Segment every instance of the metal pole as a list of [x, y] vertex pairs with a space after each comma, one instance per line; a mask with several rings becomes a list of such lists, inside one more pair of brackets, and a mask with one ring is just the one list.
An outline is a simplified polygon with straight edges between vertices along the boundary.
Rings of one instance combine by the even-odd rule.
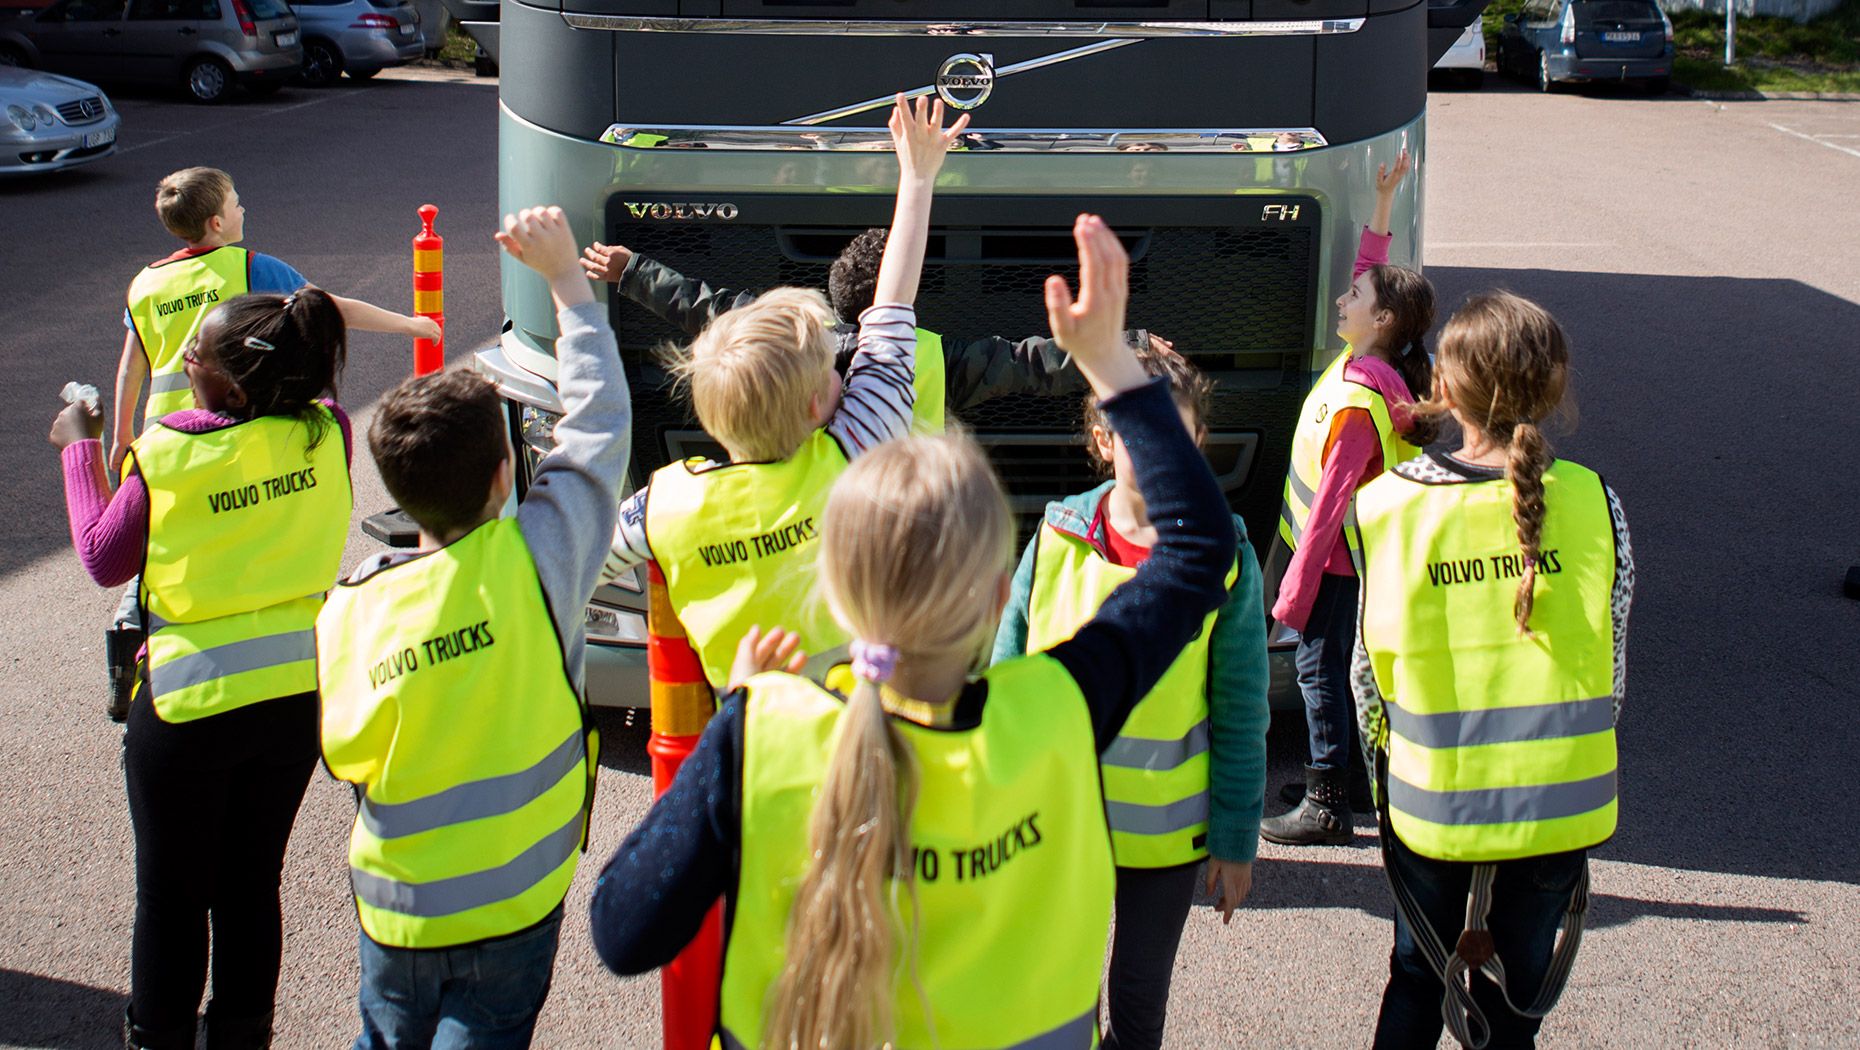
[[1726, 4], [1725, 21], [1725, 49], [1724, 66], [1729, 68], [1735, 65], [1736, 0], [1725, 0]]

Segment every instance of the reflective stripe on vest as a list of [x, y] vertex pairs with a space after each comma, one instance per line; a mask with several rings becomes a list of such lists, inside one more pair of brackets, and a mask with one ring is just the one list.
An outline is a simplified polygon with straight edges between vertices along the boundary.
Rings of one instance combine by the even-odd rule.
[[148, 686], [156, 714], [168, 722], [188, 721], [271, 699], [316, 689], [313, 627], [325, 590], [335, 583], [353, 506], [342, 431], [330, 410], [319, 405], [322, 435], [312, 450], [305, 422], [291, 417], [267, 416], [203, 433], [185, 433], [156, 423], [132, 445], [133, 463], [149, 495], [149, 525], [140, 596], [148, 629]]
[[[979, 727], [938, 731], [893, 719], [917, 760], [920, 787], [910, 826], [915, 875], [913, 891], [896, 893], [900, 922], [890, 1045], [906, 1050], [940, 1047], [1078, 1050], [1092, 1045], [1114, 881], [1088, 710], [1070, 674], [1049, 656], [1035, 655], [991, 667]], [[768, 1000], [787, 960], [785, 937], [795, 894], [809, 864], [808, 825], [836, 743], [843, 700], [804, 679], [768, 673], [749, 680], [744, 726], [741, 887], [728, 936], [719, 1006], [725, 1045], [760, 1047]]]
[[324, 759], [335, 776], [362, 788], [350, 843], [351, 882], [363, 930], [377, 943], [404, 948], [443, 948], [510, 934], [536, 923], [562, 902], [586, 834], [599, 743], [564, 664], [564, 654], [526, 542], [515, 519], [497, 519], [437, 550], [392, 563], [357, 581], [337, 586], [317, 624]]
[[1546, 509], [1530, 636], [1521, 635], [1511, 612], [1523, 565], [1511, 513], [1512, 487], [1504, 480], [1426, 485], [1387, 471], [1357, 493], [1363, 584], [1362, 638], [1385, 701], [1390, 827], [1403, 843], [1424, 857], [1481, 863], [1587, 848], [1612, 836], [1617, 818], [1611, 599], [1615, 572], [1614, 532], [1605, 492], [1593, 471], [1559, 460], [1543, 475]]
[[[1346, 347], [1323, 372], [1304, 401], [1294, 433], [1280, 517], [1279, 534], [1293, 551], [1299, 546], [1323, 473], [1323, 459], [1333, 417], [1343, 409], [1367, 410], [1377, 431], [1384, 471], [1421, 453], [1419, 449], [1407, 443], [1395, 430], [1384, 398], [1376, 390], [1345, 378], [1344, 372], [1353, 352]], [[1343, 529], [1346, 540], [1354, 550], [1355, 532], [1351, 528]]]
[[918, 327], [916, 334], [913, 382], [914, 396], [912, 430], [916, 433], [941, 434], [945, 429], [946, 397], [946, 379], [942, 335]]
[[170, 413], [196, 407], [182, 359], [183, 346], [207, 314], [220, 303], [249, 292], [249, 251], [236, 246], [225, 246], [193, 256], [157, 263], [142, 270], [132, 281], [128, 294], [128, 310], [149, 367], [149, 396], [144, 408], [145, 426]]
[[[1207, 691], [1210, 639], [1215, 617], [1212, 613], [1156, 686], [1133, 710], [1119, 736], [1100, 758], [1115, 856], [1119, 866], [1152, 868], [1187, 864], [1206, 856], [1209, 813], [1209, 735]], [[1043, 522], [1037, 534], [1028, 612], [1027, 652], [1040, 652], [1070, 637], [1092, 617], [1116, 587], [1135, 576], [1136, 570], [1111, 563], [1089, 543]], [[1237, 578], [1237, 562], [1226, 580], [1230, 588]]]
[[645, 527], [652, 552], [666, 579], [668, 594], [711, 686], [719, 690], [727, 681], [737, 644], [751, 626], [780, 624], [799, 634], [803, 651], [822, 655], [848, 642], [815, 593], [818, 526], [832, 484], [849, 463], [836, 440], [823, 429], [814, 431], [792, 457], [775, 463], [709, 464], [697, 458], [667, 465], [652, 474], [645, 507]]

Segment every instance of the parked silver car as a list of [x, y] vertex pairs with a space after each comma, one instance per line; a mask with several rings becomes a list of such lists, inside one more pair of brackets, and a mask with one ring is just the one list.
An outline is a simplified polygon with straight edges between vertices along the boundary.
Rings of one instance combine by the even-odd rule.
[[326, 86], [344, 73], [357, 80], [370, 78], [381, 70], [423, 57], [426, 48], [415, 7], [407, 0], [292, 0], [292, 7], [298, 19], [304, 47], [303, 80], [311, 86]]
[[0, 64], [27, 66], [90, 79], [178, 84], [196, 101], [212, 103], [224, 100], [237, 82], [258, 93], [270, 93], [298, 75], [303, 58], [297, 20], [284, 0], [58, 0], [43, 9], [0, 22]]
[[42, 72], [0, 65], [0, 169], [0, 175], [61, 170], [115, 153], [119, 116], [101, 90], [89, 83]]

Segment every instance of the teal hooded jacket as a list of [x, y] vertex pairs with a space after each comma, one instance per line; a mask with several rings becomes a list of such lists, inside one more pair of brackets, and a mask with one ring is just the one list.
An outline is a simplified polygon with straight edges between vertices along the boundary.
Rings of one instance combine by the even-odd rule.
[[[1235, 863], [1255, 860], [1265, 789], [1269, 674], [1262, 575], [1243, 523], [1236, 515], [1239, 571], [1226, 603], [1216, 614], [1209, 644], [1210, 795], [1209, 850], [1213, 857]], [[1013, 578], [1011, 592], [996, 639], [991, 663], [1021, 656], [1026, 652], [1036, 536], [1029, 542]], [[1046, 505], [1045, 525], [1084, 541], [1103, 557], [1107, 548], [1102, 526], [1093, 530], [1099, 507], [1116, 482], [1108, 481], [1096, 489]]]

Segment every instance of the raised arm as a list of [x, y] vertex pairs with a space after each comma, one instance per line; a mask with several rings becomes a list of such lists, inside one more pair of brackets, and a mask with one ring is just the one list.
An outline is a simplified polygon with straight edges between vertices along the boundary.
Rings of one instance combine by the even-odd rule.
[[398, 335], [419, 339], [438, 340], [442, 334], [439, 325], [429, 318], [399, 314], [360, 300], [338, 296], [331, 293], [331, 297], [336, 304], [347, 328]]
[[940, 98], [932, 104], [920, 97], [913, 106], [899, 93], [889, 124], [900, 169], [900, 180], [893, 218], [874, 288], [874, 304], [914, 304], [922, 270], [934, 184], [951, 144], [969, 124], [969, 114], [962, 114], [949, 129], [943, 130], [944, 106]]
[[1070, 352], [1100, 398], [1107, 417], [1129, 450], [1139, 490], [1158, 529], [1158, 541], [1135, 577], [1117, 589], [1073, 638], [1048, 650], [1073, 675], [1090, 707], [1096, 740], [1101, 751], [1117, 736], [1133, 707], [1150, 691], [1208, 615], [1228, 598], [1224, 577], [1234, 560], [1236, 539], [1231, 517], [1210, 470], [1184, 425], [1163, 380], [1151, 381], [1122, 339], [1129, 260], [1115, 234], [1096, 216], [1085, 215], [1074, 225], [1081, 256], [1080, 297], [1074, 303], [1061, 277], [1050, 277], [1045, 288], [1049, 317], [1060, 346]]
[[620, 294], [691, 337], [696, 337], [715, 317], [753, 302], [758, 293], [709, 286], [706, 282], [687, 277], [662, 263], [618, 245], [609, 246], [597, 242], [583, 251], [581, 266], [591, 279], [615, 283]]
[[1404, 148], [1399, 154], [1393, 166], [1385, 162], [1379, 165], [1376, 178], [1377, 202], [1369, 227], [1370, 231], [1384, 237], [1389, 236], [1394, 195], [1402, 181], [1412, 168], [1412, 162], [1408, 150]]

